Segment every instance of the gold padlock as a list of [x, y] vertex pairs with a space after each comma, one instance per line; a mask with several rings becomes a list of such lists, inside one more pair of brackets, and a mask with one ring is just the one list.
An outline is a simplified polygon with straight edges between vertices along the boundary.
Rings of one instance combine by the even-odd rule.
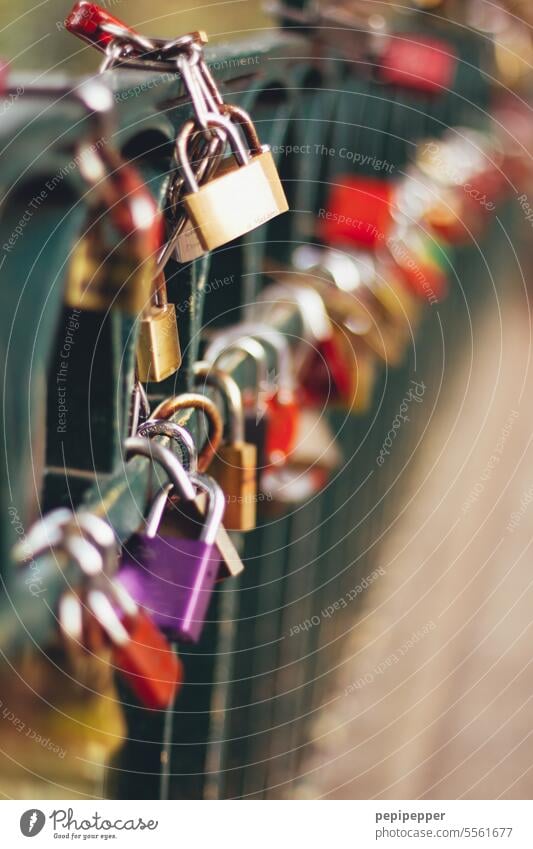
[[232, 120], [222, 115], [209, 117], [207, 122], [210, 127], [220, 127], [227, 134], [233, 154], [233, 159], [223, 161], [214, 178], [199, 186], [190, 164], [187, 153], [189, 136], [197, 129], [194, 120], [186, 122], [177, 140], [177, 150], [188, 193], [183, 196], [184, 209], [197, 234], [200, 244], [206, 252], [217, 248], [249, 232], [287, 210], [288, 205], [270, 149], [260, 144], [251, 119], [241, 110], [232, 107], [231, 117], [237, 116], [250, 142], [251, 151], [248, 153]]
[[210, 467], [210, 472], [223, 489], [226, 500], [224, 524], [228, 530], [247, 531], [254, 529], [256, 525], [257, 479], [257, 449], [255, 445], [244, 440], [244, 413], [241, 392], [237, 383], [228, 373], [210, 366], [208, 362], [197, 362], [194, 367], [194, 378], [218, 390], [224, 399], [226, 407], [227, 417], [226, 437], [218, 449]]
[[[83, 148], [80, 154], [80, 171], [89, 173], [88, 182], [97, 172], [103, 175], [98, 184], [98, 199], [92, 206], [89, 220], [85, 225], [84, 234], [74, 248], [68, 270], [65, 297], [66, 306], [93, 311], [104, 311], [115, 307], [135, 317], [141, 312], [150, 296], [151, 284], [155, 271], [155, 256], [161, 236], [161, 217], [155, 201], [137, 173], [131, 166], [123, 162], [116, 152], [103, 148], [97, 151], [92, 148]], [[109, 237], [110, 230], [116, 232], [116, 239], [112, 242]]]
[[137, 348], [137, 367], [138, 377], [141, 382], [160, 382], [175, 373], [180, 366], [182, 361], [177, 325], [175, 304], [168, 303], [164, 272], [160, 271], [154, 281], [151, 301], [140, 320], [140, 330]]
[[102, 250], [103, 242], [99, 226], [95, 226], [79, 240], [73, 249], [68, 269], [64, 299], [66, 306], [89, 311], [106, 311], [111, 308], [116, 308], [129, 315], [137, 316], [143, 308], [149, 295], [156, 262], [152, 257], [144, 259], [124, 241], [115, 249], [108, 252]]

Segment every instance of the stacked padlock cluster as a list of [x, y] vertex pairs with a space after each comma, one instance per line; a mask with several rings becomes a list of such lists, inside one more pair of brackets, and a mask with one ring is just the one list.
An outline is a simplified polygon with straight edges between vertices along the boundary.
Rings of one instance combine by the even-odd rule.
[[[255, 273], [263, 283], [233, 321], [224, 315], [224, 291], [217, 292], [216, 321], [201, 323], [201, 285], [192, 286], [186, 309], [200, 319], [184, 346], [179, 341], [186, 319], [170, 294], [175, 266], [191, 266], [201, 278], [210, 256], [287, 212], [290, 174], [283, 188], [270, 147], [263, 144], [247, 110], [224, 99], [204, 56], [205, 32], [193, 32], [172, 40], [143, 37], [94, 4], [80, 0], [66, 20], [67, 29], [104, 53], [102, 69], [177, 75], [183, 86], [181, 101], [193, 115], [176, 127], [165, 180], [153, 186], [149, 156], [139, 164], [112, 145], [114, 98], [101, 80], [88, 80], [60, 95], [83, 108], [92, 128], [77, 149], [76, 163], [88, 200], [82, 235], [72, 247], [62, 301], [79, 315], [96, 317], [98, 332], [110, 315], [130, 320], [119, 332], [134, 340], [135, 362], [124, 368], [126, 407], [119, 448], [120, 464], [112, 470], [101, 498], [97, 472], [89, 503], [71, 494], [71, 479], [82, 488], [92, 468], [75, 469], [63, 456], [64, 468], [46, 458], [49, 474], [69, 479], [59, 498], [47, 492], [46, 508], [10, 552], [19, 574], [33, 576], [48, 557], [69, 577], [54, 605], [53, 658], [85, 691], [105, 697], [119, 714], [114, 677], [141, 709], [173, 715], [186, 683], [183, 655], [191, 662], [214, 621], [213, 605], [246, 569], [243, 535], [301, 508], [326, 492], [345, 462], [335, 420], [362, 421], [374, 408], [377, 385], [384, 373], [404, 365], [415, 345], [417, 331], [429, 309], [444, 302], [451, 287], [449, 252], [484, 238], [493, 212], [505, 202], [512, 186], [532, 180], [527, 154], [529, 127], [516, 107], [503, 100], [481, 130], [456, 126], [434, 135], [419, 134], [407, 167], [391, 176], [354, 173], [348, 147], [318, 209], [299, 204], [308, 237], [288, 238], [283, 258], [268, 249]], [[460, 69], [458, 53], [444, 37], [396, 31], [389, 3], [371, 17], [360, 3], [314, 6], [312, 16], [285, 5], [277, 10], [298, 28], [316, 25], [318, 43], [329, 42], [332, 21], [347, 21], [366, 37], [341, 39], [336, 47], [361, 59], [371, 82], [431, 99], [452, 87]], [[126, 522], [109, 508], [137, 486], [144, 492], [130, 500]], [[127, 733], [115, 712], [114, 745], [105, 744], [107, 757]], [[368, 169], [386, 171], [380, 159], [366, 155]], [[48, 98], [53, 88], [33, 86], [32, 97]]]

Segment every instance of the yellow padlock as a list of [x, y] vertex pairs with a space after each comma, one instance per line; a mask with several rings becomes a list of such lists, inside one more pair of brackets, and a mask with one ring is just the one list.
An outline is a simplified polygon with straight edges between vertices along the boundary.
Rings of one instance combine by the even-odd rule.
[[140, 331], [137, 348], [137, 367], [138, 377], [141, 382], [160, 382], [176, 372], [181, 364], [181, 352], [178, 333], [175, 305], [168, 303], [164, 273], [160, 271], [154, 281], [152, 299], [140, 321]]

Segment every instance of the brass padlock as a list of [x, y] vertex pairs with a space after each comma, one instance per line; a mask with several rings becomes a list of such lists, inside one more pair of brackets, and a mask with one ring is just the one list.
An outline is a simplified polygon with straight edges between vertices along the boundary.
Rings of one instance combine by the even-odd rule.
[[[115, 152], [103, 149], [83, 148], [80, 153], [80, 171], [89, 173], [88, 183], [95, 173], [103, 174], [98, 185], [98, 199], [92, 205], [89, 222], [85, 226], [83, 235], [74, 248], [68, 270], [64, 302], [70, 307], [94, 311], [105, 311], [115, 307], [135, 317], [142, 311], [150, 295], [152, 281], [155, 271], [155, 256], [161, 236], [162, 220], [154, 199], [134, 169], [123, 162]], [[116, 232], [116, 239], [110, 239], [110, 231]]]
[[[260, 144], [251, 119], [243, 111], [233, 108], [238, 116], [251, 143], [250, 155], [247, 151], [232, 120], [224, 116], [210, 116], [207, 121], [209, 127], [219, 127], [226, 132], [233, 154], [233, 159], [223, 161], [214, 178], [199, 186], [190, 164], [187, 153], [189, 137], [197, 129], [194, 120], [186, 122], [177, 140], [177, 150], [185, 181], [187, 193], [183, 197], [184, 209], [197, 234], [199, 242], [206, 253], [242, 236], [287, 210], [288, 206], [283, 188], [269, 148]], [[247, 123], [243, 122], [246, 115]]]
[[138, 379], [142, 382], [160, 382], [175, 373], [180, 366], [182, 361], [177, 325], [175, 305], [168, 303], [164, 272], [160, 271], [154, 281], [151, 301], [140, 320], [140, 330], [137, 348], [137, 365]]
[[220, 392], [225, 401], [227, 416], [226, 437], [218, 450], [210, 466], [210, 472], [223, 489], [226, 500], [224, 524], [228, 530], [247, 531], [254, 529], [256, 525], [257, 479], [257, 449], [255, 445], [244, 440], [244, 413], [241, 392], [236, 382], [228, 373], [212, 367], [206, 362], [197, 362], [194, 367], [194, 378], [216, 389]]

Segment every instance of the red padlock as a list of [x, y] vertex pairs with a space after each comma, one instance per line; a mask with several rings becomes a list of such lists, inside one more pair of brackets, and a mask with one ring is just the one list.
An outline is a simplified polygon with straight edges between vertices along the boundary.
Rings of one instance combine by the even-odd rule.
[[[101, 51], [105, 53], [110, 43], [116, 40], [118, 34], [121, 30], [125, 35], [136, 40], [140, 38], [135, 31], [111, 15], [104, 9], [86, 0], [78, 0], [65, 20], [65, 27], [71, 33], [78, 36]], [[151, 45], [147, 40], [145, 49], [150, 49]]]
[[336, 183], [331, 186], [329, 198], [325, 210], [319, 213], [318, 235], [325, 242], [333, 246], [354, 245], [365, 248], [376, 248], [386, 240], [393, 226], [392, 208], [394, 184], [388, 181], [347, 175], [338, 178]]
[[391, 37], [381, 57], [378, 71], [380, 79], [384, 82], [427, 93], [436, 94], [448, 91], [453, 84], [457, 66], [457, 56], [451, 45], [442, 40], [415, 34], [404, 33]]
[[411, 226], [401, 234], [395, 233], [388, 241], [387, 246], [396, 268], [400, 271], [408, 289], [421, 299], [426, 299], [430, 304], [438, 303], [446, 297], [448, 290], [448, 280], [445, 270], [436, 257], [437, 247], [432, 245], [431, 237]]
[[144, 611], [136, 605], [126, 592], [117, 582], [113, 580], [113, 592], [120, 601], [119, 609], [112, 605], [106, 593], [98, 589], [89, 590], [86, 603], [114, 647], [113, 660], [115, 669], [146, 708], [155, 709], [166, 709], [171, 705], [184, 679], [183, 665], [164, 636]]

